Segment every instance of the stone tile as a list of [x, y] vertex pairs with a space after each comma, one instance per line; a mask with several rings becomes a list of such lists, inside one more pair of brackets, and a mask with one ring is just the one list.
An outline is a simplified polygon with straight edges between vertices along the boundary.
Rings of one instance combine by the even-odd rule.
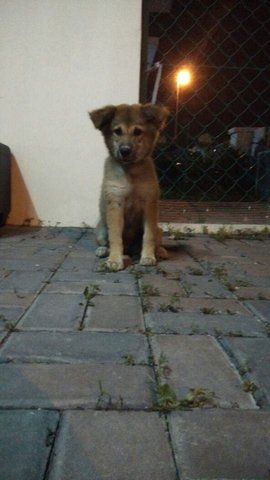
[[101, 295], [115, 295], [124, 296], [128, 295], [133, 296], [137, 296], [138, 294], [137, 288], [135, 282], [134, 284], [130, 283], [121, 283], [116, 281], [112, 282], [103, 281], [99, 281], [95, 283], [99, 286]]
[[221, 313], [238, 314], [251, 315], [250, 311], [241, 303], [237, 300], [233, 299], [221, 299], [199, 298], [182, 298], [181, 303], [182, 309], [186, 312], [201, 312], [207, 314], [207, 312], [211, 312], [216, 314]]
[[229, 298], [233, 297], [232, 293], [222, 285], [223, 284], [210, 275], [204, 275], [202, 276], [185, 274], [181, 282], [184, 286], [185, 290], [186, 290], [189, 297], [200, 297], [223, 298]]
[[35, 295], [21, 292], [23, 293], [15, 293], [8, 292], [4, 293], [0, 293], [0, 308], [5, 307], [15, 307], [27, 308], [33, 301], [35, 297]]
[[184, 298], [176, 294], [169, 296], [141, 296], [143, 308], [144, 312], [176, 312], [182, 310], [182, 299]]
[[18, 326], [19, 329], [28, 330], [26, 329], [35, 330], [70, 330], [79, 329], [80, 323], [83, 317], [85, 306], [85, 300], [83, 295], [77, 295], [47, 294], [45, 293], [38, 296], [38, 297], [27, 312], [22, 318]]
[[104, 412], [80, 411], [64, 413], [60, 431], [56, 444], [49, 480], [60, 480], [75, 479], [80, 471], [80, 480], [94, 480], [98, 479], [115, 480], [140, 480], [144, 479], [167, 480], [175, 480], [176, 475], [169, 444], [164, 419], [155, 413], [137, 412]]
[[176, 333], [185, 335], [198, 334], [207, 334], [217, 336], [237, 336], [260, 337], [266, 336], [266, 331], [264, 325], [259, 321], [257, 319], [250, 316], [238, 315], [225, 315], [221, 314], [213, 315], [209, 314], [205, 315], [201, 313], [188, 313], [184, 312], [174, 313], [159, 313], [146, 314], [145, 316], [146, 326], [154, 333]]
[[211, 337], [203, 336], [163, 335], [150, 337], [153, 348], [155, 362], [157, 365], [161, 354], [164, 354], [168, 361], [171, 372], [168, 382], [175, 390], [180, 398], [186, 394], [190, 388], [204, 388], [215, 393], [215, 404], [223, 408], [229, 408], [233, 406], [238, 406], [241, 408], [255, 408], [255, 403], [250, 394], [243, 392], [240, 378], [216, 340]]
[[257, 300], [255, 301], [247, 302], [247, 306], [257, 315], [264, 320], [270, 322], [270, 301], [264, 300]]
[[0, 330], [5, 330], [7, 327], [7, 323], [14, 325], [15, 325], [23, 313], [25, 309], [18, 307], [0, 307]]
[[0, 411], [0, 445], [1, 451], [0, 474], [0, 478], [4, 480], [43, 480], [48, 459], [50, 452], [52, 439], [57, 427], [58, 419], [58, 413], [46, 411], [12, 411]]
[[233, 299], [192, 298], [191, 297], [175, 296], [166, 296], [160, 297], [151, 296], [142, 298], [145, 312], [163, 312], [178, 311], [203, 313], [204, 314], [217, 314], [238, 315], [242, 314], [246, 316], [250, 316], [252, 315], [249, 309], [243, 305], [240, 301]]
[[[10, 275], [10, 271], [9, 271], [5, 269], [3, 269], [0, 267], [0, 283], [1, 285], [1, 281]], [[1, 255], [0, 257], [0, 264], [1, 266]]]
[[83, 236], [76, 244], [73, 249], [73, 252], [80, 255], [81, 254], [85, 255], [84, 254], [89, 252], [94, 253], [97, 247], [94, 237], [95, 236], [90, 237], [86, 236]]
[[137, 289], [134, 277], [130, 275], [122, 276], [115, 274], [98, 274], [90, 271], [87, 279], [87, 275], [80, 271], [76, 272], [63, 271], [56, 274], [52, 281], [45, 290], [51, 293], [67, 293], [71, 292], [75, 293], [83, 291], [86, 287], [97, 286], [99, 289], [99, 293], [103, 295], [138, 295]]
[[229, 276], [235, 277], [239, 277], [239, 279], [249, 283], [263, 285], [269, 285], [269, 268], [266, 263], [266, 265], [262, 265], [257, 262], [242, 263], [237, 261], [237, 258], [234, 263], [227, 262], [223, 264]]
[[53, 282], [49, 282], [43, 292], [45, 293], [56, 294], [79, 294], [83, 295], [85, 288], [90, 285], [88, 283], [83, 281], [79, 282], [66, 281], [66, 282], [58, 281], [57, 282], [51, 281]]
[[7, 270], [16, 271], [16, 272], [21, 271], [35, 271], [47, 269], [54, 269], [58, 266], [61, 261], [62, 256], [59, 258], [54, 258], [51, 256], [38, 256], [30, 255], [23, 258], [6, 258], [1, 261], [1, 267]]
[[84, 326], [84, 330], [142, 330], [144, 327], [141, 304], [138, 297], [130, 296], [121, 296], [120, 300], [117, 296], [106, 296], [98, 295], [93, 300], [94, 307], [88, 307]]
[[179, 280], [169, 279], [161, 275], [153, 274], [145, 274], [139, 281], [140, 290], [142, 296], [145, 289], [151, 290], [155, 291], [157, 296], [170, 295], [185, 295], [185, 290], [180, 284]]
[[77, 271], [73, 271], [72, 274], [67, 270], [59, 269], [55, 275], [53, 279], [54, 282], [84, 282], [93, 284], [100, 283], [107, 283], [134, 284], [135, 280], [133, 275], [126, 272], [125, 271], [112, 273], [110, 272], [98, 272], [94, 271], [90, 268], [87, 268], [87, 265], [84, 265], [84, 269], [80, 269]]
[[84, 265], [84, 269], [77, 269], [71, 272], [68, 270], [63, 269], [59, 269], [54, 276], [53, 279], [54, 282], [83, 282], [87, 284], [88, 283], [97, 283], [97, 280], [101, 277], [98, 277], [96, 273], [92, 271], [91, 265], [90, 264], [88, 269], [87, 264], [87, 260], [85, 260]]
[[[78, 256], [72, 255], [70, 254], [64, 261], [61, 265], [59, 272], [65, 271], [76, 272], [84, 272], [84, 276], [85, 275], [89, 274], [89, 270], [92, 270], [95, 262], [96, 257], [94, 253], [88, 253], [84, 256]], [[86, 271], [86, 267], [88, 267], [87, 269]]]
[[29, 331], [27, 332], [16, 332], [12, 334], [0, 350], [0, 363], [4, 361], [13, 361], [53, 363], [82, 363], [86, 362], [95, 363], [104, 363], [113, 362], [122, 364], [126, 362], [125, 358], [128, 356], [133, 359], [136, 364], [144, 363], [148, 364], [148, 352], [146, 338], [141, 334], [121, 333], [85, 332], [50, 332], [46, 331], [42, 332]]
[[270, 300], [270, 286], [269, 288], [259, 287], [238, 287], [234, 292], [238, 299], [242, 300], [246, 300], [250, 299], [255, 300]]
[[248, 372], [248, 376], [255, 384], [261, 392], [257, 392], [257, 397], [263, 396], [262, 402], [267, 404], [270, 406], [270, 362], [270, 338], [231, 338], [226, 340], [226, 344], [233, 353], [241, 369]]
[[150, 368], [142, 366], [110, 365], [91, 365], [87, 364], [73, 365], [53, 365], [33, 364], [21, 365], [1, 364], [0, 369], [0, 408], [55, 408], [59, 409], [76, 408], [93, 408], [138, 409], [151, 408], [153, 401], [152, 395], [153, 390], [151, 382], [154, 381]]
[[33, 293], [39, 290], [51, 276], [51, 272], [47, 270], [37, 270], [35, 271], [15, 271], [10, 273], [10, 275], [0, 282], [0, 288], [2, 292], [22, 292]]
[[203, 479], [212, 480], [237, 479], [254, 480], [265, 480], [269, 479], [270, 423], [270, 412], [262, 411], [220, 410], [215, 409], [213, 410], [198, 410], [190, 412], [173, 413], [169, 417], [169, 421], [172, 443], [178, 468], [181, 473], [181, 480], [199, 480]]

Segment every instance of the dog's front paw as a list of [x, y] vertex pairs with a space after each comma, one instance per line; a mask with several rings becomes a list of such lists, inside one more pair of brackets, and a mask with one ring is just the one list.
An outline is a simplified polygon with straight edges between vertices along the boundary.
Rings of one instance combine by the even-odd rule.
[[145, 266], [152, 266], [156, 265], [156, 258], [154, 256], [150, 256], [148, 257], [141, 257], [140, 261], [140, 265]]
[[106, 263], [108, 270], [116, 272], [114, 271], [117, 271], [122, 270], [124, 267], [124, 263], [122, 258], [117, 259], [109, 257]]
[[107, 256], [108, 256], [109, 252], [109, 251], [108, 247], [104, 246], [99, 246], [96, 250], [96, 256], [100, 257], [98, 258], [103, 258]]

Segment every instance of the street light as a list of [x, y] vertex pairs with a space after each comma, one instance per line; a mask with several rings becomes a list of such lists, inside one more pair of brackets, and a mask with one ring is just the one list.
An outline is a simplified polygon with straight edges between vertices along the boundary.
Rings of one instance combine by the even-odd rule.
[[179, 103], [180, 89], [190, 84], [192, 79], [191, 71], [187, 68], [182, 68], [177, 72], [176, 77], [176, 110], [175, 123], [174, 136], [177, 137], [178, 129], [178, 123]]

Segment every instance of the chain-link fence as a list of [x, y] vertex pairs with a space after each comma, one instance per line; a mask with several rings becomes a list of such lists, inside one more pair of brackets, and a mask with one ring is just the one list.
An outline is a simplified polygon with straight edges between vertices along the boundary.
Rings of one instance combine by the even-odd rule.
[[[155, 158], [161, 186], [162, 198], [197, 201], [269, 201], [270, 194], [270, 0], [144, 0], [143, 13], [142, 71], [141, 80], [141, 101], [151, 101], [165, 104], [171, 112], [169, 123], [156, 150]], [[176, 84], [176, 74], [179, 68], [189, 69], [191, 77], [188, 85]]]

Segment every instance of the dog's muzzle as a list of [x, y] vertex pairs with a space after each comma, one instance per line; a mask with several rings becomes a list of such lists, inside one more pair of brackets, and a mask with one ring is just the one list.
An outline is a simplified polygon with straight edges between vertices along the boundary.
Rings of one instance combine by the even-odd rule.
[[121, 145], [119, 148], [119, 152], [120, 156], [122, 159], [126, 159], [128, 158], [132, 151], [132, 150], [131, 146], [127, 145]]

